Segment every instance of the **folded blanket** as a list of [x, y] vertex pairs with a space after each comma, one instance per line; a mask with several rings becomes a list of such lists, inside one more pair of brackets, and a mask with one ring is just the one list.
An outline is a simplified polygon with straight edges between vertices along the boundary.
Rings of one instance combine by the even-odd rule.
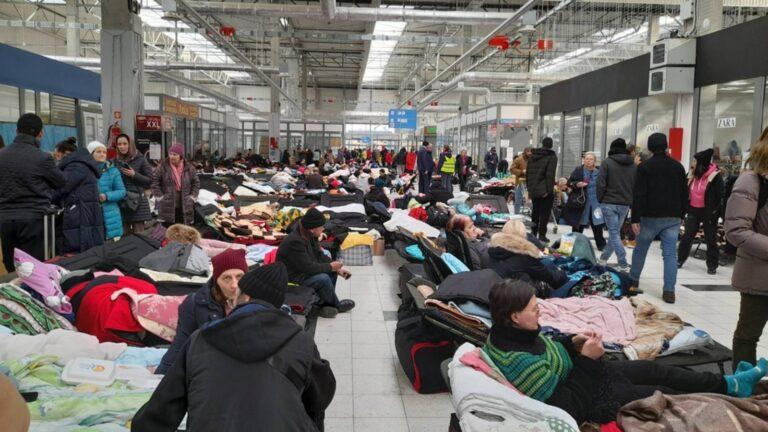
[[637, 334], [633, 307], [628, 299], [613, 300], [597, 296], [582, 297], [555, 298], [538, 301], [541, 314], [539, 321], [541, 326], [547, 326], [555, 328], [564, 333], [574, 334], [592, 331], [601, 334], [604, 342], [627, 345], [636, 338]]
[[52, 355], [58, 358], [57, 363], [63, 365], [68, 361], [77, 357], [84, 357], [105, 360], [116, 360], [127, 348], [126, 343], [116, 343], [108, 342], [100, 343], [96, 337], [88, 334], [67, 330], [57, 329], [45, 334], [33, 335], [10, 335], [0, 334], [0, 361], [17, 360], [32, 355]]

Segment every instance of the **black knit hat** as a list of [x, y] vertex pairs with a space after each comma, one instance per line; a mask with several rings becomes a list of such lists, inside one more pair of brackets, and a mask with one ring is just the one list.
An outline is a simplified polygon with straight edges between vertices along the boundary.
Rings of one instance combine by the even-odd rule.
[[238, 285], [241, 291], [253, 299], [261, 300], [271, 304], [279, 309], [284, 304], [286, 291], [288, 282], [288, 276], [286, 266], [281, 262], [275, 262], [275, 263], [259, 267], [246, 273], [240, 280]]
[[651, 134], [648, 138], [648, 142], [647, 149], [653, 153], [659, 153], [663, 152], [667, 149], [668, 145], [667, 138], [665, 134], [659, 132]]
[[711, 148], [699, 152], [694, 155], [697, 163], [697, 166], [700, 165], [707, 168], [710, 166], [714, 152], [715, 151]]
[[626, 142], [623, 138], [618, 138], [614, 140], [613, 140], [610, 145], [610, 150], [621, 149], [626, 150], [627, 147]]
[[321, 227], [325, 225], [326, 220], [322, 213], [313, 207], [308, 209], [301, 221], [302, 226], [306, 229], [311, 229]]

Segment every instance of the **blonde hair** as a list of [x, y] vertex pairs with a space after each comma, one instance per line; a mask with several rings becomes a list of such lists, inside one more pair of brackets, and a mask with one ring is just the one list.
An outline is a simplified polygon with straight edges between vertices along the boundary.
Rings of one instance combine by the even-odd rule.
[[748, 166], [755, 172], [762, 175], [768, 174], [768, 126], [762, 133], [751, 149], [747, 161]]
[[527, 236], [527, 231], [525, 226], [521, 219], [511, 219], [506, 222], [502, 229], [502, 233], [509, 234], [524, 238], [528, 237]]

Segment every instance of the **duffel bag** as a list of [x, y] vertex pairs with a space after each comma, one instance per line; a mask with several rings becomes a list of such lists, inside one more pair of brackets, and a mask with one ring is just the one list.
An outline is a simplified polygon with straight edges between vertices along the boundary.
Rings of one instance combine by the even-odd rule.
[[448, 340], [432, 335], [422, 321], [422, 317], [418, 315], [405, 318], [398, 321], [395, 334], [395, 342], [398, 358], [405, 373], [411, 382], [415, 391], [421, 394], [428, 394], [448, 391], [448, 387], [443, 378], [441, 371], [441, 363], [446, 359], [451, 358], [455, 350], [453, 343]]

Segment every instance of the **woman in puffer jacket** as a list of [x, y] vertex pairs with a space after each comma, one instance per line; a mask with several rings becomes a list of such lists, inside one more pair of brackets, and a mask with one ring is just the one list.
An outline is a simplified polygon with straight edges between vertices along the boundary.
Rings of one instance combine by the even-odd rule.
[[107, 150], [105, 145], [97, 141], [94, 141], [88, 144], [87, 148], [94, 160], [99, 164], [101, 175], [98, 182], [99, 190], [99, 200], [101, 203], [104, 219], [106, 238], [108, 240], [115, 239], [123, 236], [123, 229], [122, 220], [119, 203], [126, 195], [126, 190], [122, 180], [121, 173], [111, 163], [107, 161]]

